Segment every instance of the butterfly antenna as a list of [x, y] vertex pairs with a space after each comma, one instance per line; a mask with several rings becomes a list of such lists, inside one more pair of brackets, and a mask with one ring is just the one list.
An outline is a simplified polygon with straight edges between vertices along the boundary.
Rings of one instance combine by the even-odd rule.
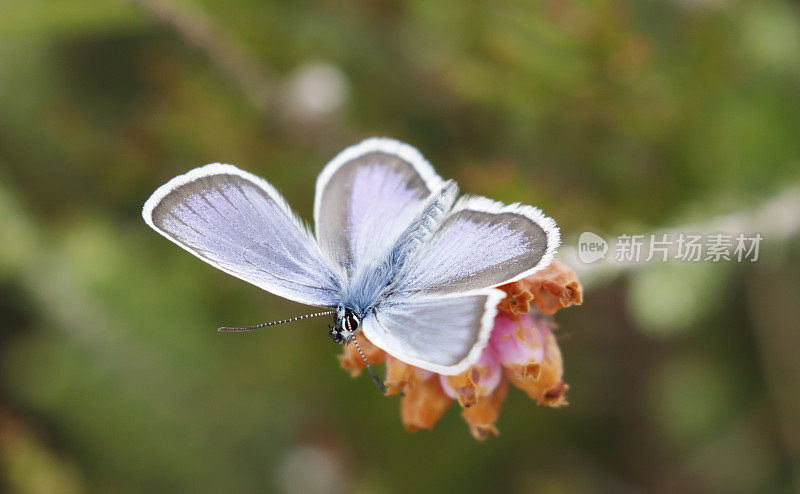
[[218, 328], [218, 332], [243, 332], [250, 331], [266, 327], [296, 321], [308, 318], [335, 314], [335, 311], [326, 311], [317, 313], [304, 315], [284, 320], [274, 322], [264, 323], [252, 326], [240, 327], [222, 327]]
[[376, 374], [370, 365], [365, 355], [361, 349], [356, 338], [353, 341], [367, 368], [371, 376], [375, 382], [381, 390], [384, 395], [388, 393], [388, 390], [382, 381], [378, 378]]

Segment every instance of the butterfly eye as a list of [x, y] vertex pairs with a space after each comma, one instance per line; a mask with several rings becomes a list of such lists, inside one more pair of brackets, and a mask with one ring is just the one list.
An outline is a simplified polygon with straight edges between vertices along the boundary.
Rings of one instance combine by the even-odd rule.
[[344, 329], [350, 332], [354, 332], [358, 330], [360, 323], [360, 318], [353, 312], [348, 310], [345, 315], [343, 323]]

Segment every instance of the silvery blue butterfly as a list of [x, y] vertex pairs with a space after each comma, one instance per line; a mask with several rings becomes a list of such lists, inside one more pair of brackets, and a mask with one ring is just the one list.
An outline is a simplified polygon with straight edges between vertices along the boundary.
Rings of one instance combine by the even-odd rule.
[[156, 190], [143, 206], [143, 218], [154, 230], [207, 263], [274, 294], [305, 304], [329, 308], [336, 320], [329, 333], [337, 343], [350, 343], [359, 331], [376, 346], [403, 362], [440, 374], [451, 375], [465, 371], [477, 361], [489, 338], [498, 303], [505, 294], [494, 287], [520, 279], [548, 265], [561, 239], [554, 221], [532, 206], [517, 204], [505, 205], [483, 197], [467, 196], [457, 199], [458, 189], [454, 181], [441, 179], [416, 148], [389, 138], [371, 138], [344, 150], [325, 166], [317, 180], [314, 208], [315, 235], [300, 221], [277, 190], [263, 179], [230, 165], [210, 164], [176, 177]]

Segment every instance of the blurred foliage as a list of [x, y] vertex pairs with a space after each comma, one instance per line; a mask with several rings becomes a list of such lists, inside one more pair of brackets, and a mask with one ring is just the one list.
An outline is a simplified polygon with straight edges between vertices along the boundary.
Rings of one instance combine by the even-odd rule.
[[[314, 179], [324, 163], [343, 147], [370, 135], [391, 135], [418, 146], [443, 176], [458, 179], [464, 191], [539, 205], [559, 222], [568, 243], [583, 230], [614, 235], [705, 218], [757, 204], [800, 178], [800, 8], [791, 1], [700, 0], [489, 2], [398, 0], [343, 1], [211, 0], [0, 0], [0, 380], [0, 489], [16, 492], [619, 492], [788, 492], [800, 487], [800, 368], [794, 355], [800, 345], [800, 254], [796, 240], [778, 248], [765, 243], [760, 262], [749, 265], [659, 267], [591, 290], [583, 307], [558, 314], [572, 406], [558, 410], [538, 409], [520, 393], [510, 393], [500, 420], [501, 437], [477, 445], [452, 408], [432, 433], [407, 434], [399, 424], [397, 400], [381, 398], [367, 378], [354, 381], [337, 368], [336, 351], [318, 320], [249, 335], [220, 336], [215, 327], [279, 319], [305, 310], [208, 267], [153, 233], [139, 219], [143, 200], [168, 178], [200, 164], [224, 160], [269, 178], [304, 218], [310, 218]], [[220, 45], [264, 73], [266, 107], [252, 106], [237, 74], [154, 12], [154, 4], [214, 26], [232, 42]]]

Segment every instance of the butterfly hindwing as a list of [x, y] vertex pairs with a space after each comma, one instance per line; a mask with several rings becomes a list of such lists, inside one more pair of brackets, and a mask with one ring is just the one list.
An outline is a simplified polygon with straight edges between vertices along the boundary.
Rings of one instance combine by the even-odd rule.
[[480, 197], [465, 197], [458, 200], [453, 208], [440, 222], [433, 233], [397, 275], [395, 291], [399, 297], [459, 293], [488, 288], [520, 279], [549, 264], [559, 244], [559, 232], [553, 220], [545, 216], [536, 208], [519, 204], [505, 205]]
[[386, 304], [363, 320], [363, 333], [371, 342], [391, 355], [409, 364], [434, 372], [447, 375], [463, 372], [476, 362], [488, 341], [496, 312], [496, 304], [505, 296], [501, 290], [490, 289], [470, 293], [426, 298], [410, 298]]
[[146, 222], [159, 233], [209, 264], [272, 293], [302, 303], [319, 306], [336, 306], [339, 301], [340, 277], [335, 267], [329, 266], [313, 238], [295, 216], [279, 193], [266, 181], [230, 165], [213, 164], [200, 167], [173, 179], [155, 191], [145, 204], [142, 214]]

